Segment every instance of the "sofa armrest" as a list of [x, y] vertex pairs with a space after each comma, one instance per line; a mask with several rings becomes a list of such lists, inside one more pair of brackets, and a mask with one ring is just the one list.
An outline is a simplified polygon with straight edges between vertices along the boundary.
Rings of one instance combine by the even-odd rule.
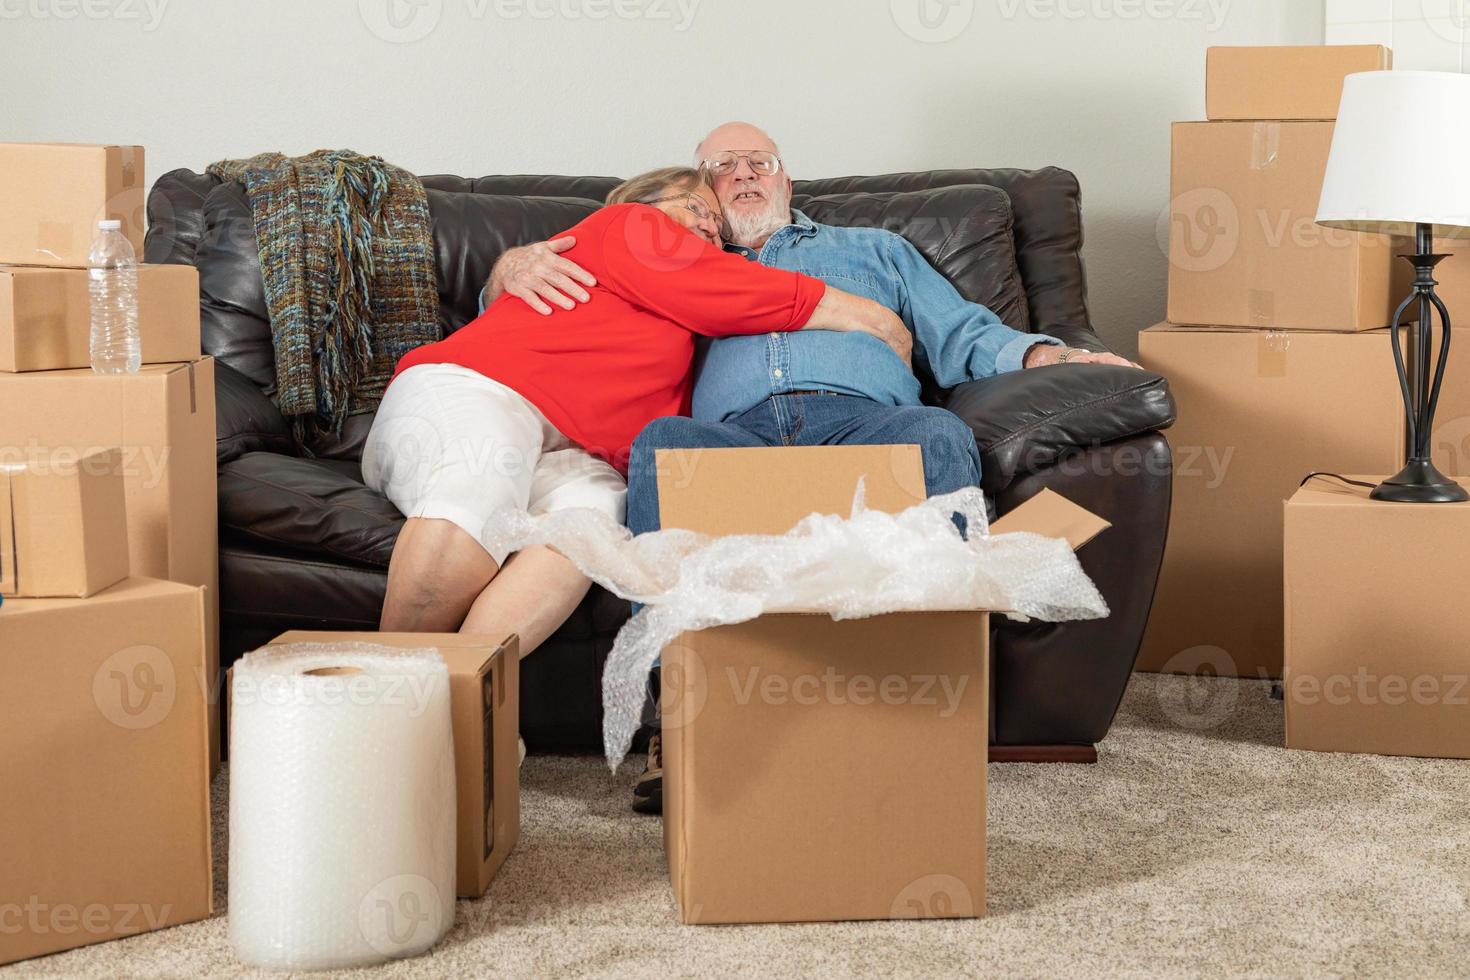
[[951, 392], [944, 406], [966, 421], [975, 434], [981, 457], [981, 488], [994, 495], [1020, 476], [1038, 471], [1077, 450], [1168, 427], [1177, 416], [1166, 378], [1151, 372], [1111, 365], [1069, 364], [1016, 371], [960, 385]]
[[1067, 324], [1052, 324], [1039, 331], [1054, 337], [1071, 347], [1084, 349], [1093, 352], [1115, 353], [1089, 326], [1078, 326]]
[[295, 456], [296, 450], [290, 427], [277, 407], [250, 378], [225, 364], [216, 361], [216, 416], [217, 464], [223, 464], [250, 452], [263, 451]]

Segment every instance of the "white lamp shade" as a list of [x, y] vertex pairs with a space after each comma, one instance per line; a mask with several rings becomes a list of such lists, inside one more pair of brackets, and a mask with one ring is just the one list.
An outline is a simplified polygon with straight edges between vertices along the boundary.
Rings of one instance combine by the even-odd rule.
[[1321, 225], [1355, 231], [1410, 236], [1418, 223], [1432, 224], [1438, 237], [1470, 238], [1470, 75], [1443, 72], [1383, 71], [1347, 75], [1316, 218]]

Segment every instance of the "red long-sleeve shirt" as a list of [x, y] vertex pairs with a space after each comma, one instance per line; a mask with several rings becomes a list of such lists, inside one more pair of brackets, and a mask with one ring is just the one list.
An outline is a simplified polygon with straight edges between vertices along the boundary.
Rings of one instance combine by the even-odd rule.
[[509, 295], [497, 299], [481, 316], [442, 341], [415, 349], [399, 359], [396, 374], [419, 364], [450, 363], [467, 367], [510, 387], [528, 399], [570, 440], [625, 472], [632, 441], [649, 420], [688, 412], [695, 334], [721, 336], [801, 329], [810, 318], [826, 288], [820, 280], [792, 272], [774, 269], [727, 254], [647, 204], [605, 206], [563, 234], [576, 236], [577, 244], [563, 254], [597, 277], [588, 302], [546, 317]]

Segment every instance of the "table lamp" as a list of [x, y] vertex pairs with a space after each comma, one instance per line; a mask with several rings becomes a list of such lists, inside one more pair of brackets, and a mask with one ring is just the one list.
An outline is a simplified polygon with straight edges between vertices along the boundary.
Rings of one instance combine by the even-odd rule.
[[[1397, 308], [1389, 338], [1408, 420], [1406, 463], [1401, 471], [1377, 486], [1369, 495], [1376, 500], [1429, 503], [1467, 501], [1470, 493], [1433, 466], [1431, 439], [1434, 414], [1446, 368], [1451, 337], [1450, 315], [1435, 292], [1434, 268], [1447, 256], [1433, 253], [1434, 238], [1470, 238], [1470, 75], [1419, 71], [1379, 71], [1346, 76], [1317, 215], [1318, 224], [1358, 232], [1415, 237], [1415, 253], [1403, 256], [1416, 270], [1410, 294]], [[1417, 304], [1417, 318], [1408, 347], [1412, 362], [1407, 368], [1397, 329], [1405, 312]], [[1439, 314], [1442, 336], [1436, 365], [1431, 364], [1434, 312]]]

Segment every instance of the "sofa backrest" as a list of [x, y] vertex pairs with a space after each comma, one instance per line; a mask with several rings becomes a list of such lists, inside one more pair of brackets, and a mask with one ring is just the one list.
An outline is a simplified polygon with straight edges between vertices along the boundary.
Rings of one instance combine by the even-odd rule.
[[[907, 237], [967, 298], [987, 304], [1016, 328], [1044, 332], [1063, 326], [1090, 330], [1081, 257], [1082, 231], [1079, 187], [1073, 174], [1055, 167], [1038, 170], [953, 170], [795, 181], [792, 204], [821, 222], [885, 227]], [[204, 351], [256, 381], [268, 395], [275, 392], [274, 356], [249, 205], [241, 185], [178, 169], [159, 178], [149, 194], [146, 262], [194, 264], [200, 272], [202, 344]], [[476, 316], [478, 292], [496, 258], [508, 247], [546, 239], [583, 219], [620, 180], [614, 177], [505, 175], [475, 178], [437, 175], [424, 177], [433, 225], [441, 308], [451, 331]], [[361, 419], [333, 445], [312, 447], [321, 455], [356, 458], [368, 420]]]

